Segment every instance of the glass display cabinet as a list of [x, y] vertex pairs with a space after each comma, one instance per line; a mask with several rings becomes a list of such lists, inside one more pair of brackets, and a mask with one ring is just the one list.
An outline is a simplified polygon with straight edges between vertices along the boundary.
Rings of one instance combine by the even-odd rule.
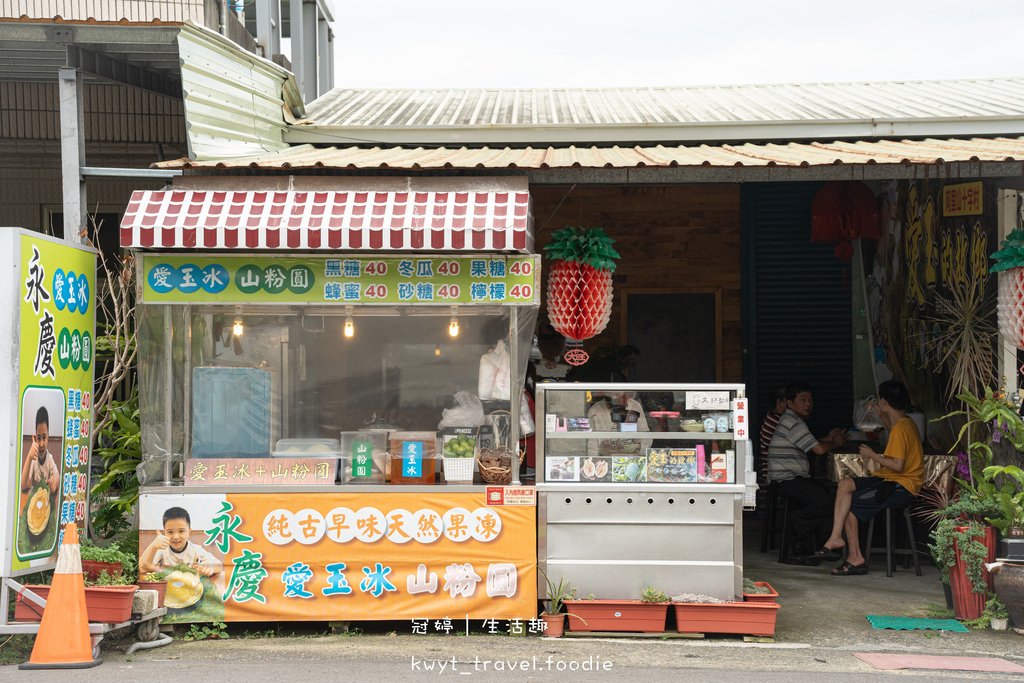
[[753, 481], [749, 420], [743, 384], [541, 384], [537, 385], [537, 415], [538, 561], [549, 577], [562, 576], [584, 596], [593, 594], [598, 598], [638, 598], [643, 587], [654, 586], [669, 594], [696, 593], [730, 600], [742, 593], [742, 512], [746, 484]]

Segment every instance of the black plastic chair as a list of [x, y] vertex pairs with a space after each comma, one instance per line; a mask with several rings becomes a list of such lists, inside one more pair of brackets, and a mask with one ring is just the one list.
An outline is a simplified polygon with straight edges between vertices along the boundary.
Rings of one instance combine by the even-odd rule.
[[[866, 566], [870, 567], [870, 554], [885, 552], [886, 556], [887, 577], [892, 577], [895, 564], [895, 555], [908, 556], [912, 558], [917, 576], [922, 576], [910, 512], [910, 505], [898, 507], [885, 508], [885, 533], [886, 537], [885, 546], [879, 547], [872, 546], [874, 539], [874, 523], [878, 515], [871, 519], [868, 525], [865, 558]], [[894, 511], [898, 514], [902, 514], [905, 521], [909, 543], [908, 548], [894, 548], [896, 532], [893, 515]]]

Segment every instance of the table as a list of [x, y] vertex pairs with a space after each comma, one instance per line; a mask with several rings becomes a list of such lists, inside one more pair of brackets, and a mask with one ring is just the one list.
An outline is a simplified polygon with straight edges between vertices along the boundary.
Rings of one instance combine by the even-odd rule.
[[[880, 467], [875, 461], [862, 456], [857, 452], [839, 452], [830, 453], [827, 460], [829, 479], [834, 482], [847, 478], [869, 476]], [[923, 487], [936, 489], [942, 491], [951, 491], [958, 458], [956, 454], [931, 454], [925, 453], [923, 457], [924, 470], [923, 481]]]

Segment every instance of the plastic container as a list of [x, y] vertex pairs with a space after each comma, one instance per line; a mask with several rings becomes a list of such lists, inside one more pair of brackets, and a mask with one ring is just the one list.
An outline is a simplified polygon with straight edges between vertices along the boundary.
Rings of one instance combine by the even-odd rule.
[[385, 483], [385, 473], [387, 458], [387, 432], [380, 430], [366, 431], [340, 432], [341, 442], [340, 479], [343, 484], [360, 485]]
[[443, 457], [443, 469], [446, 483], [455, 484], [471, 484], [473, 481], [473, 477], [475, 458], [452, 457]]
[[293, 438], [291, 439], [282, 439], [277, 442], [276, 447], [272, 453], [272, 457], [329, 458], [336, 458], [340, 456], [339, 440], [327, 438]]
[[391, 463], [391, 483], [398, 485], [434, 485], [435, 478], [436, 432], [414, 432], [392, 432], [389, 436], [389, 448]]

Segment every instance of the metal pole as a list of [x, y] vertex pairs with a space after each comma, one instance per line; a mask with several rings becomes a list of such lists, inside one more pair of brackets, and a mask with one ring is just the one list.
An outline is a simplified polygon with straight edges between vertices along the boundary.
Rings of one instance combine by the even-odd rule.
[[86, 223], [86, 184], [80, 169], [85, 166], [84, 121], [81, 73], [74, 68], [59, 68], [59, 85], [63, 207], [64, 241], [73, 244], [85, 244], [84, 234]]
[[183, 449], [186, 459], [191, 457], [191, 442], [192, 426], [191, 421], [192, 387], [191, 383], [192, 375], [192, 339], [193, 335], [191, 309], [191, 305], [184, 305], [185, 326], [184, 371], [183, 385], [184, 391], [183, 400], [184, 436]]
[[522, 396], [522, 391], [518, 369], [518, 306], [510, 306], [510, 321], [509, 325], [510, 331], [509, 350], [510, 362], [509, 375], [511, 424], [510, 429], [511, 440], [514, 450], [512, 465], [513, 474], [511, 484], [517, 486], [521, 484], [518, 452], [520, 428], [520, 411]]
[[165, 381], [164, 398], [165, 420], [165, 445], [164, 484], [172, 484], [173, 426], [172, 422], [173, 410], [173, 383], [174, 375], [173, 371], [172, 326], [172, 308], [168, 305], [164, 305], [164, 345]]

